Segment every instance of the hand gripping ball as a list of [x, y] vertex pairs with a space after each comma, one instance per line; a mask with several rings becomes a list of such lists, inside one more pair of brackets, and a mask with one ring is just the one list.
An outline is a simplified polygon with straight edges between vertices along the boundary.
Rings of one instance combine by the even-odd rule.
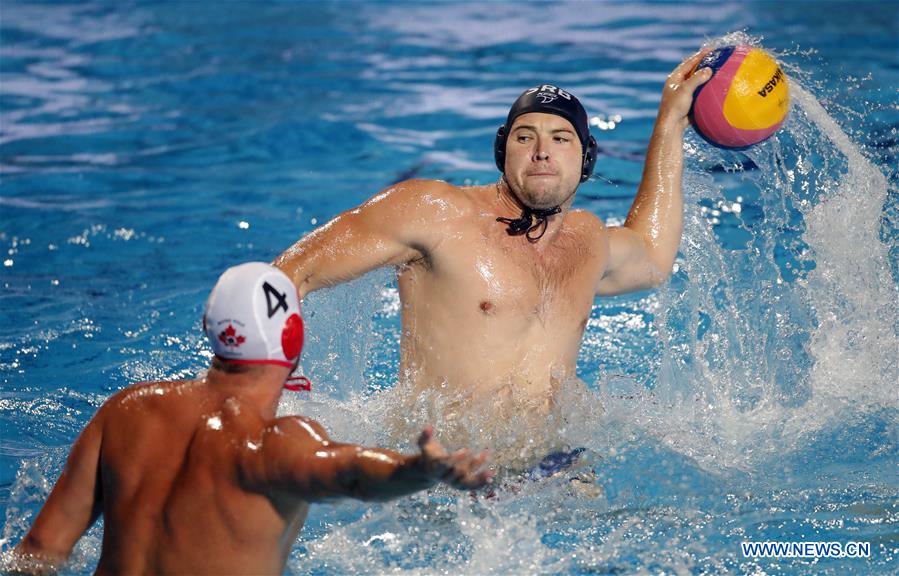
[[717, 146], [728, 148], [744, 148], [762, 141], [774, 134], [782, 125], [788, 113], [790, 102], [787, 78], [774, 59], [761, 49], [746, 45], [738, 45], [718, 48], [709, 53], [699, 62], [694, 71], [706, 67], [711, 68], [714, 76], [695, 91], [691, 113], [692, 123], [701, 136]]

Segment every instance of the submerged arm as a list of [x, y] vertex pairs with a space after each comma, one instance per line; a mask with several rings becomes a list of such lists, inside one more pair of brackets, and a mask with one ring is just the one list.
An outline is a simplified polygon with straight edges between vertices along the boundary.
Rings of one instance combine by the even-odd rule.
[[705, 69], [691, 76], [690, 72], [706, 51], [701, 51], [681, 63], [667, 79], [654, 129], [648, 146], [642, 179], [624, 226], [609, 228], [609, 260], [605, 274], [597, 286], [597, 295], [612, 295], [657, 286], [667, 279], [671, 271], [681, 238], [683, 218], [683, 198], [681, 188], [683, 168], [683, 134], [689, 122], [688, 115], [694, 91], [711, 76]]
[[14, 550], [13, 569], [29, 573], [41, 573], [52, 571], [53, 567], [66, 561], [74, 545], [84, 532], [96, 521], [102, 510], [102, 487], [99, 473], [102, 426], [99, 414], [88, 425], [75, 442], [62, 473], [51, 493], [27, 534]]

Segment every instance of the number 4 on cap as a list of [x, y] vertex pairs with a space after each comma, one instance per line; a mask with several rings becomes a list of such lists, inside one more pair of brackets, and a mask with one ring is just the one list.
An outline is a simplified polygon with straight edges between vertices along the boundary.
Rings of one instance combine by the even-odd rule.
[[[263, 287], [267, 302], [267, 309], [268, 318], [270, 318], [280, 309], [282, 308], [286, 314], [289, 310], [286, 298], [288, 294], [280, 292], [267, 282], [264, 282]], [[273, 297], [277, 302], [273, 307]]]

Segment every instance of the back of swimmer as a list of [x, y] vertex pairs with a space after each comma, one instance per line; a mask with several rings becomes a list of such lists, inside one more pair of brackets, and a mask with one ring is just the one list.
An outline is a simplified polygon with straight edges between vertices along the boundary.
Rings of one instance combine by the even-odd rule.
[[130, 386], [108, 399], [76, 440], [61, 475], [26, 536], [14, 549], [4, 568], [27, 573], [43, 572], [64, 565], [76, 541], [103, 514], [104, 524], [103, 544], [97, 573], [279, 573], [304, 522], [309, 504], [324, 498], [345, 497], [383, 501], [445, 482], [459, 489], [476, 489], [490, 482], [493, 472], [483, 468], [488, 457], [465, 450], [449, 455], [427, 427], [418, 438], [419, 454], [407, 455], [332, 441], [321, 424], [301, 416], [274, 417], [282, 389], [301, 354], [304, 327], [295, 287], [283, 273], [265, 263], [248, 263], [226, 270], [208, 298], [203, 327], [215, 355], [208, 371], [196, 379], [170, 382], [146, 382]]

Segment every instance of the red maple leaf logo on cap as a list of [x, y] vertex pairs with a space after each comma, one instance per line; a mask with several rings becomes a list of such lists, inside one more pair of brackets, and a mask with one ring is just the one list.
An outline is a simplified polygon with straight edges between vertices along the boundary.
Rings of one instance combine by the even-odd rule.
[[219, 340], [229, 347], [239, 347], [246, 340], [244, 336], [240, 335], [237, 335], [236, 331], [233, 326], [229, 323], [228, 327], [218, 335]]

